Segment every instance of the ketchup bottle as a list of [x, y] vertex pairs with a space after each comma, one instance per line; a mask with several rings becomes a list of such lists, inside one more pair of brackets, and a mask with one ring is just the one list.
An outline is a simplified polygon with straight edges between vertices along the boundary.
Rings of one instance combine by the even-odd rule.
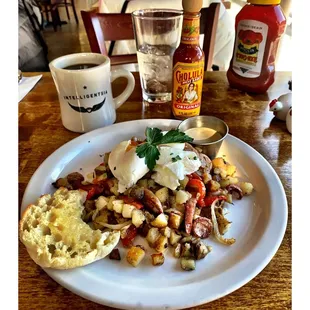
[[202, 5], [202, 0], [183, 0], [182, 3], [184, 11], [181, 40], [179, 47], [176, 50], [173, 57], [173, 76], [172, 99], [172, 110], [175, 118], [179, 119], [183, 119], [201, 114], [200, 113], [204, 71], [204, 53], [199, 44], [200, 24], [200, 12]]
[[230, 86], [247, 92], [258, 93], [265, 93], [274, 81], [276, 55], [280, 39], [285, 29], [286, 19], [280, 6], [281, 0], [247, 0], [248, 4], [243, 7], [236, 17], [235, 28], [236, 33], [234, 50], [227, 76]]

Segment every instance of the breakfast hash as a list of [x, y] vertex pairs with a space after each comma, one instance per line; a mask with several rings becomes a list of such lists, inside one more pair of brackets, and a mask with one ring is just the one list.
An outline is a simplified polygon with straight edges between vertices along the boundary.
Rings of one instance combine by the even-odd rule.
[[[103, 234], [113, 234], [113, 244], [103, 254], [113, 260], [122, 260], [117, 246], [121, 244], [127, 251], [125, 260], [135, 268], [146, 256], [150, 256], [153, 266], [159, 266], [164, 264], [166, 252], [172, 249], [174, 258], [180, 259], [180, 265], [183, 270], [189, 271], [196, 269], [196, 262], [205, 258], [213, 249], [204, 242], [212, 235], [220, 243], [230, 246], [236, 242], [236, 238], [224, 238], [232, 223], [226, 217], [229, 206], [233, 205], [234, 200], [239, 200], [253, 192], [252, 183], [240, 181], [236, 175], [236, 166], [228, 162], [222, 157], [211, 159], [198, 147], [191, 143], [193, 139], [177, 130], [164, 132], [157, 128], [146, 128], [146, 139], [140, 140], [135, 137], [120, 143], [103, 156], [103, 162], [85, 177], [80, 172], [73, 172], [56, 180], [52, 185], [60, 191], [83, 193], [82, 205], [79, 216], [83, 222], [94, 231], [99, 231]], [[59, 247], [73, 248], [80, 239], [64, 238], [58, 223], [57, 230], [62, 239]], [[145, 238], [150, 249], [138, 244], [137, 235]], [[103, 239], [99, 236], [87, 244], [93, 243], [92, 251], [98, 247], [98, 242]], [[50, 202], [56, 209], [63, 208], [63, 199], [61, 203]], [[51, 258], [64, 254], [55, 250], [51, 253]], [[89, 255], [87, 248], [82, 252], [77, 251], [75, 255]], [[76, 226], [74, 234], [78, 234], [80, 226]], [[51, 224], [55, 229], [55, 224], [48, 223], [49, 228]]]

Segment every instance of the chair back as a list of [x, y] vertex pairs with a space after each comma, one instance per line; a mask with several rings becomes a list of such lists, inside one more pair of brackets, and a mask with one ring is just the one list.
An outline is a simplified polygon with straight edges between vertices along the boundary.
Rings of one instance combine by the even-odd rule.
[[133, 23], [132, 22], [131, 14], [126, 13], [122, 14], [114, 13], [98, 13], [96, 9], [91, 11], [81, 11], [83, 21], [90, 45], [91, 51], [95, 53], [100, 53], [109, 56], [112, 65], [116, 65], [132, 63], [137, 63], [137, 54], [121, 55], [109, 55], [108, 50], [107, 52], [105, 41], [132, 40], [134, 39]]
[[[90, 11], [81, 11], [82, 17], [92, 52], [99, 53], [109, 56], [112, 65], [116, 65], [132, 63], [137, 63], [137, 58], [136, 54], [122, 55], [111, 55], [107, 50], [105, 42], [107, 41], [130, 40], [134, 40], [134, 33], [132, 19], [130, 13], [98, 13], [97, 9]], [[219, 17], [220, 3], [211, 3], [208, 8], [202, 8], [201, 12], [200, 27], [200, 34], [204, 34], [203, 50], [205, 54], [205, 70], [211, 71], [212, 66], [212, 62], [214, 50], [216, 31]]]

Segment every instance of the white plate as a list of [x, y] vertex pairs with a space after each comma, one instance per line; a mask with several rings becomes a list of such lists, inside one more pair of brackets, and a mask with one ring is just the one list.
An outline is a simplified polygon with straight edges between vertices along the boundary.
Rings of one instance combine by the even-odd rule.
[[[136, 268], [131, 267], [124, 258], [120, 261], [113, 261], [106, 258], [84, 267], [65, 271], [46, 269], [47, 274], [64, 287], [85, 298], [101, 304], [124, 309], [179, 309], [203, 304], [227, 295], [253, 279], [270, 261], [279, 247], [285, 232], [287, 221], [287, 204], [284, 189], [276, 173], [267, 161], [255, 149], [229, 134], [222, 145], [219, 155], [225, 154], [227, 160], [237, 166], [238, 177], [253, 183], [256, 192], [228, 207], [230, 212], [228, 217], [233, 223], [226, 237], [236, 237], [236, 243], [231, 246], [225, 246], [212, 239], [206, 239], [206, 243], [213, 246], [213, 251], [204, 259], [197, 262], [195, 271], [187, 272], [181, 270], [179, 260], [173, 258], [171, 254], [167, 255], [164, 265], [157, 267], [151, 265], [149, 252], [141, 265]], [[51, 184], [59, 177], [78, 170], [86, 175], [102, 162], [100, 155], [110, 150], [117, 144], [134, 136], [143, 137], [146, 126], [164, 129], [175, 128], [180, 123], [176, 120], [156, 119], [148, 119], [121, 123], [93, 131], [76, 138], [60, 148], [47, 158], [34, 174], [28, 185], [23, 199], [22, 210], [30, 203], [35, 202], [39, 195], [55, 191]]]

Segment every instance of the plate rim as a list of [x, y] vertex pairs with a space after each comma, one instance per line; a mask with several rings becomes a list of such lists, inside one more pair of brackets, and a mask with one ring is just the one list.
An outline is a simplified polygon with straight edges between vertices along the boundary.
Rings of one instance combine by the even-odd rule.
[[[279, 188], [279, 199], [283, 201], [283, 223], [277, 235], [275, 244], [269, 248], [264, 260], [263, 260], [257, 265], [255, 267], [249, 275], [238, 281], [228, 289], [216, 295], [210, 296], [202, 296], [193, 302], [184, 302], [183, 300], [181, 308], [179, 302], [172, 303], [165, 307], [165, 309], [183, 309], [189, 307], [193, 307], [207, 303], [228, 295], [245, 285], [257, 276], [271, 261], [281, 245], [287, 228], [288, 218], [288, 207], [286, 194], [282, 183], [278, 175], [275, 170], [267, 160], [255, 148], [238, 138], [230, 134], [228, 134], [229, 139], [235, 140], [244, 147], [251, 149], [269, 169], [273, 174], [276, 180], [276, 184]], [[57, 155], [67, 148], [69, 148], [76, 143], [82, 142], [91, 136], [93, 136], [100, 132], [108, 130], [114, 130], [111, 128], [126, 124], [145, 123], [146, 127], [148, 122], [158, 122], [158, 126], [169, 126], [180, 123], [180, 120], [170, 119], [142, 119], [117, 123], [85, 133], [69, 141], [57, 149], [46, 158], [35, 171], [28, 183], [25, 190], [20, 208], [21, 217], [26, 206], [25, 201], [26, 197], [35, 180], [36, 176], [39, 172], [39, 170]], [[42, 268], [49, 276], [59, 284], [73, 293], [96, 303], [113, 307], [117, 307], [121, 309], [132, 309], [133, 306], [136, 309], [158, 309], [158, 306], [140, 305], [134, 304], [122, 303], [122, 298], [116, 301], [112, 301], [103, 296], [98, 297], [93, 295], [88, 292], [84, 292], [79, 288], [74, 287], [69, 283], [58, 277], [53, 274], [54, 269]], [[198, 282], [202, 285], [203, 285], [203, 282]]]

